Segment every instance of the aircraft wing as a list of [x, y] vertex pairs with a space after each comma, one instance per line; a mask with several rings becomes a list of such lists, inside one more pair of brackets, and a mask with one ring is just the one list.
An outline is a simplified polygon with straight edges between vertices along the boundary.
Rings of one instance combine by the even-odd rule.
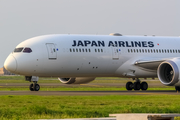
[[174, 58], [162, 58], [164, 59], [160, 58], [156, 58], [154, 59], [143, 59], [135, 61], [134, 65], [141, 67], [146, 69], [157, 70], [158, 66], [163, 62]]

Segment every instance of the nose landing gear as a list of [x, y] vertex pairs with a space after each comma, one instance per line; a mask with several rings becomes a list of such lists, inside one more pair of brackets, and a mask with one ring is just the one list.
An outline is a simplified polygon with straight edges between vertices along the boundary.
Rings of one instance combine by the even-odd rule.
[[131, 89], [137, 90], [141, 90], [139, 89], [143, 90], [147, 90], [148, 89], [148, 85], [147, 82], [142, 82], [138, 79], [135, 80], [137, 81], [133, 83], [131, 82], [127, 82], [126, 85], [126, 89], [129, 90], [133, 90]]
[[30, 91], [39, 91], [40, 87], [39, 84], [38, 84], [34, 82], [32, 85], [31, 83], [29, 87]]
[[33, 84], [30, 84], [29, 88], [31, 92], [32, 91], [39, 91], [40, 87], [39, 84], [37, 84], [39, 78], [36, 76], [25, 76], [26, 81], [33, 82]]

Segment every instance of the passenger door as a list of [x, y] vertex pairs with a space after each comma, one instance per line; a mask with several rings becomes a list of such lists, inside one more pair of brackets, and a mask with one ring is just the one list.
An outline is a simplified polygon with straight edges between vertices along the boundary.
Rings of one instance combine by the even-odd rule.
[[112, 50], [112, 59], [115, 60], [119, 60], [119, 56], [120, 50], [119, 51], [118, 47], [113, 47], [111, 48]]
[[49, 59], [54, 60], [52, 59], [56, 60], [57, 59], [57, 55], [56, 48], [54, 44], [55, 43], [46, 43], [47, 51], [48, 51], [48, 55]]

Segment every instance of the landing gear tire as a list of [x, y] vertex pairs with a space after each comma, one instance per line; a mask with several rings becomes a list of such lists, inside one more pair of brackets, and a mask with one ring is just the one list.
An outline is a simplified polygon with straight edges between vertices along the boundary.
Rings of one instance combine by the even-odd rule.
[[34, 90], [35, 91], [39, 91], [40, 87], [39, 84], [34, 84], [33, 88]]
[[[126, 89], [129, 90], [133, 90], [131, 89], [137, 90], [141, 90], [139, 89], [143, 90], [147, 90], [148, 88], [148, 83], [146, 82], [141, 82], [138, 78], [136, 79], [132, 79], [137, 81], [133, 83], [131, 82], [127, 82], [126, 85]], [[175, 86], [176, 90], [180, 91], [180, 86], [176, 86], [176, 88]]]
[[142, 82], [141, 85], [141, 90], [147, 90], [148, 88], [148, 86], [147, 82]]
[[141, 89], [141, 85], [140, 82], [134, 82], [134, 90], [140, 90]]
[[38, 83], [37, 85], [37, 83], [39, 79], [39, 77], [37, 76], [25, 76], [25, 80], [30, 82], [34, 82], [33, 83], [32, 85], [31, 83], [29, 87], [30, 91], [39, 91], [40, 87]]
[[30, 84], [29, 88], [31, 92], [32, 91], [39, 91], [40, 87], [39, 84], [33, 83], [35, 84]]
[[133, 83], [131, 82], [127, 82], [126, 85], [126, 89], [128, 90], [132, 90], [133, 88]]
[[29, 84], [31, 85], [29, 87], [30, 91], [34, 91], [33, 84]]
[[176, 91], [180, 92], [178, 91], [180, 91], [180, 86], [175, 86]]

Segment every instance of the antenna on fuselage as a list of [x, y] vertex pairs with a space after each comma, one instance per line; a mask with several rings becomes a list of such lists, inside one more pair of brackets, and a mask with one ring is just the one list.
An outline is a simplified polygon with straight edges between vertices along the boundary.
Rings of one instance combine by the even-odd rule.
[[108, 35], [115, 36], [122, 36], [122, 34], [118, 33], [112, 33]]

